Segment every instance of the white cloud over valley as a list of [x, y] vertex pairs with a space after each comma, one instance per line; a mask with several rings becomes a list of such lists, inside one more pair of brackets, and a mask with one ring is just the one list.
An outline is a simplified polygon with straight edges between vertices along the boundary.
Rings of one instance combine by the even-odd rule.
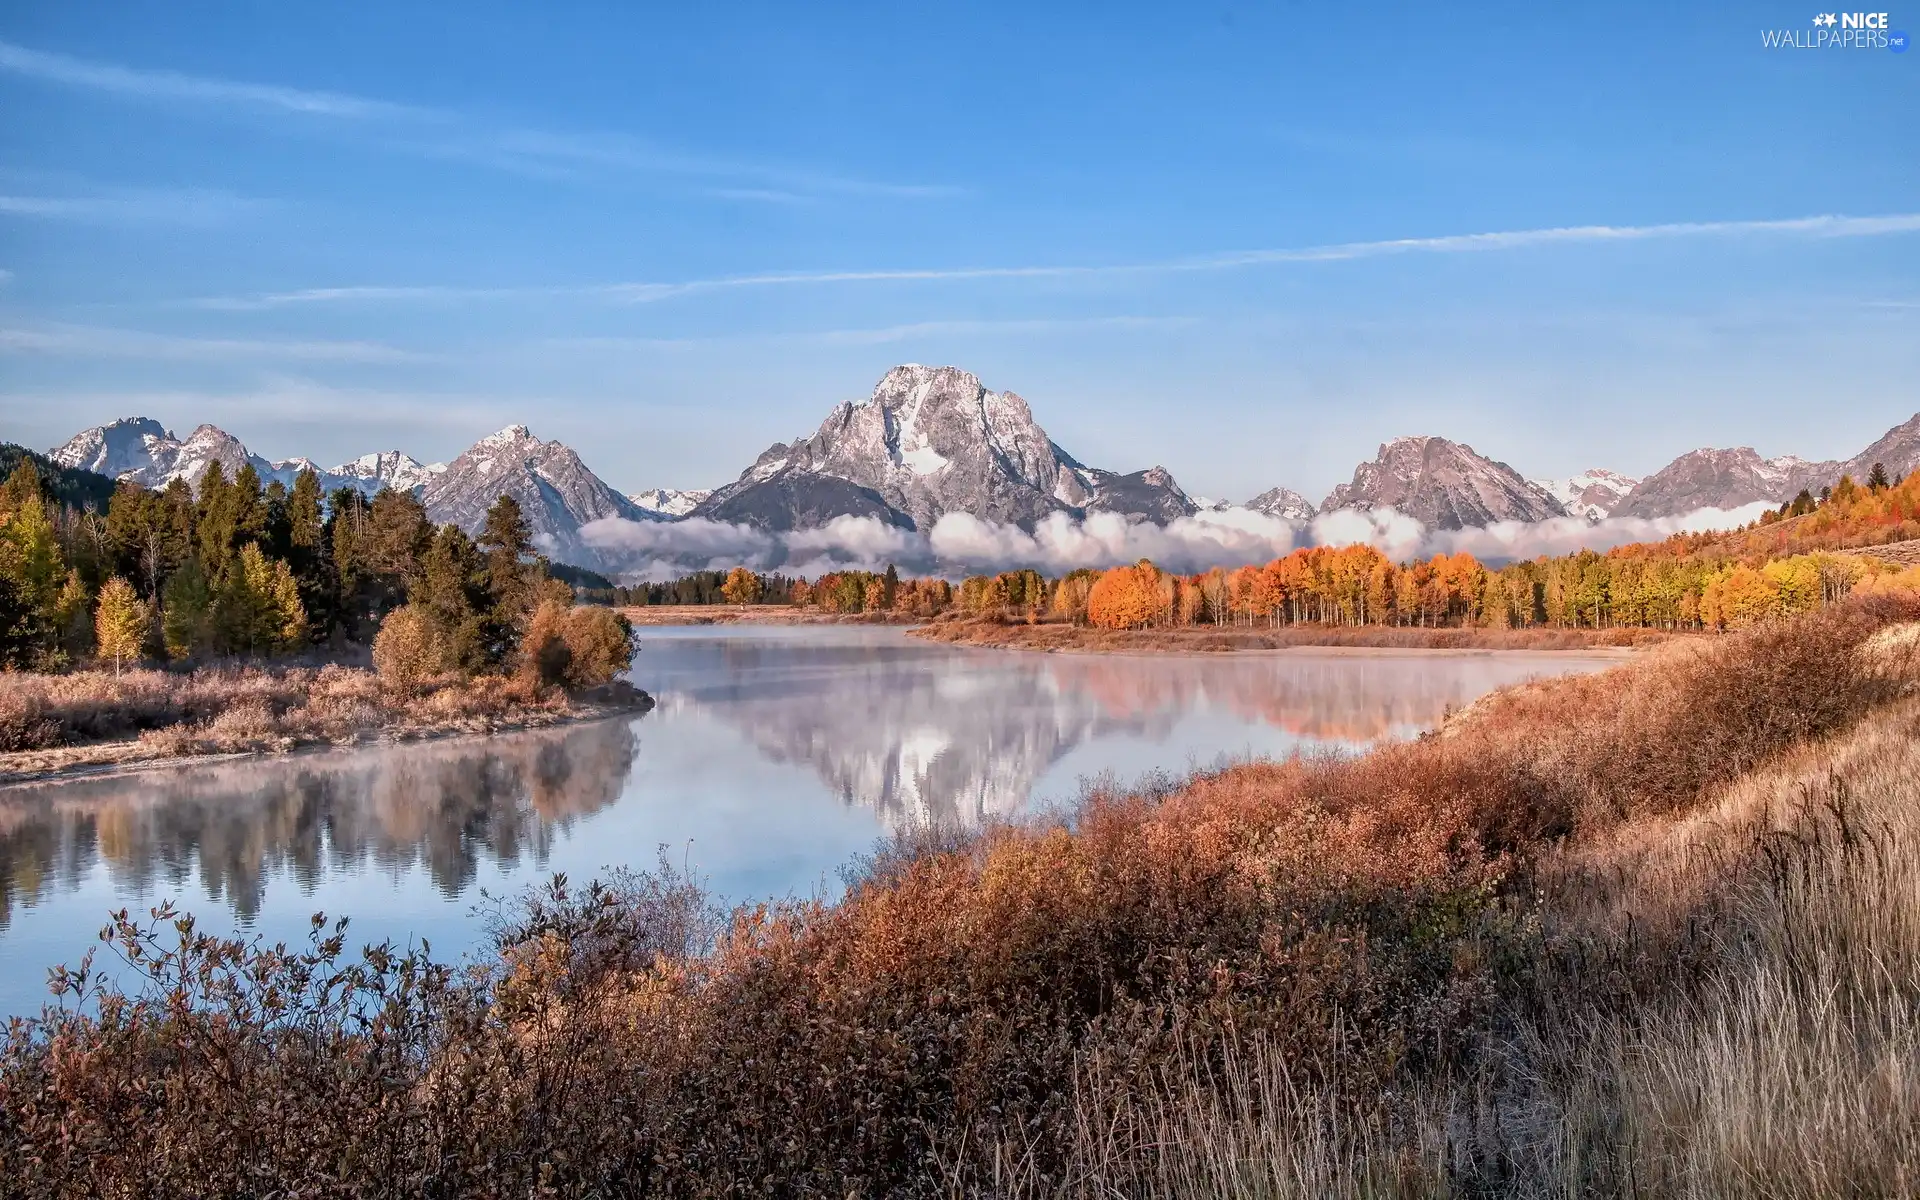
[[926, 533], [899, 528], [872, 517], [840, 516], [820, 528], [778, 533], [698, 517], [675, 522], [639, 522], [609, 517], [581, 527], [581, 539], [600, 556], [602, 566], [624, 580], [660, 580], [698, 569], [727, 569], [739, 565], [812, 577], [837, 569], [880, 570], [892, 563], [905, 572], [954, 576], [1030, 568], [1055, 576], [1081, 567], [1104, 568], [1145, 558], [1181, 574], [1267, 562], [1300, 546], [1370, 544], [1398, 561], [1464, 551], [1492, 564], [1663, 539], [1677, 533], [1731, 529], [1750, 523], [1771, 506], [1760, 502], [1729, 510], [1709, 508], [1670, 518], [1502, 522], [1482, 528], [1435, 531], [1396, 509], [1338, 510], [1298, 524], [1242, 508], [1203, 512], [1162, 526], [1099, 512], [1080, 520], [1057, 512], [1027, 530], [954, 512], [943, 517]]

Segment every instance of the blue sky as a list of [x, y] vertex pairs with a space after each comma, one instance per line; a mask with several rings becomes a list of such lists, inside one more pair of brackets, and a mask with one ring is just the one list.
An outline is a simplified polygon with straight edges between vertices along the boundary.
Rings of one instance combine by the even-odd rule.
[[731, 478], [770, 442], [811, 431], [834, 401], [861, 398], [895, 362], [956, 363], [1024, 395], [1061, 445], [1100, 467], [1168, 466], [1191, 492], [1240, 499], [1280, 482], [1319, 496], [1391, 435], [1438, 432], [1541, 476], [1601, 466], [1644, 473], [1696, 444], [1754, 444], [1763, 452], [1845, 457], [1920, 407], [1920, 53], [1762, 49], [1762, 28], [1811, 31], [1809, 6], [1766, 4], [1445, 7], [1026, 5], [9, 5], [0, 24], [0, 437], [43, 447], [118, 415], [221, 424], [262, 454], [337, 461], [377, 448], [442, 459], [511, 420], [572, 444], [616, 487], [710, 486]]

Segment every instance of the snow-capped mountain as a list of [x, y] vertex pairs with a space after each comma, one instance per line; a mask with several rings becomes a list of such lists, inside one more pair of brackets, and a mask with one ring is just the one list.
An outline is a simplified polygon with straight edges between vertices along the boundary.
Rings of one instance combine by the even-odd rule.
[[444, 466], [425, 466], [398, 451], [370, 454], [335, 468], [323, 468], [303, 456], [274, 462], [252, 453], [234, 436], [211, 424], [201, 424], [183, 441], [150, 417], [129, 417], [83, 431], [48, 455], [59, 464], [158, 489], [179, 478], [194, 486], [212, 463], [219, 463], [229, 479], [245, 465], [252, 465], [263, 484], [279, 481], [290, 488], [300, 470], [311, 468], [318, 474], [323, 491], [352, 486], [369, 496], [388, 486], [403, 490], [416, 490]]
[[1567, 515], [1563, 504], [1544, 488], [1523, 478], [1507, 464], [1485, 458], [1466, 445], [1435, 437], [1402, 437], [1381, 445], [1376, 460], [1358, 465], [1351, 482], [1337, 486], [1319, 508], [1322, 513], [1348, 508], [1390, 507], [1416, 518], [1428, 527], [1451, 530], [1511, 520], [1530, 522]]
[[1531, 481], [1552, 496], [1573, 516], [1580, 516], [1596, 522], [1608, 516], [1639, 481], [1614, 471], [1596, 468], [1565, 479], [1536, 479]]
[[903, 365], [889, 371], [866, 402], [839, 404], [811, 437], [771, 446], [735, 482], [718, 489], [693, 510], [693, 515], [780, 531], [819, 525], [839, 515], [872, 516], [902, 527], [926, 529], [948, 512], [965, 512], [985, 520], [1029, 527], [1052, 512], [1110, 511], [1161, 521], [1195, 512], [1192, 502], [1161, 467], [1128, 474], [1087, 467], [1059, 447], [1035, 421], [1026, 402], [1014, 392], [991, 392], [972, 374], [958, 368]]
[[348, 463], [321, 472], [324, 482], [329, 478], [343, 481], [338, 486], [355, 486], [370, 495], [376, 493], [383, 487], [391, 487], [400, 491], [412, 491], [423, 488], [436, 476], [448, 469], [445, 463], [422, 464], [398, 450], [364, 455]]
[[662, 488], [656, 488], [627, 495], [628, 499], [640, 508], [663, 516], [676, 518], [687, 515], [712, 494], [711, 489], [689, 490]]
[[1306, 522], [1313, 518], [1317, 511], [1313, 503], [1300, 493], [1282, 486], [1277, 486], [1248, 501], [1246, 508], [1291, 522]]
[[639, 521], [662, 520], [661, 516], [641, 508], [594, 475], [569, 446], [536, 438], [526, 426], [515, 424], [479, 440], [430, 479], [421, 498], [435, 523], [451, 523], [474, 535], [483, 527], [486, 513], [501, 495], [511, 495], [518, 502], [542, 551], [559, 561], [592, 567], [599, 559], [577, 536], [581, 525], [610, 516]]

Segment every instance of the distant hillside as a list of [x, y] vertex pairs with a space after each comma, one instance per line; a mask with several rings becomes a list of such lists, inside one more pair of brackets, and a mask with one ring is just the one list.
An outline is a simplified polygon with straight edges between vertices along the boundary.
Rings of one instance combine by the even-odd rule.
[[42, 454], [12, 443], [0, 443], [0, 479], [10, 476], [24, 458], [31, 459], [57, 501], [63, 505], [104, 512], [115, 488], [115, 480], [88, 470], [61, 466]]

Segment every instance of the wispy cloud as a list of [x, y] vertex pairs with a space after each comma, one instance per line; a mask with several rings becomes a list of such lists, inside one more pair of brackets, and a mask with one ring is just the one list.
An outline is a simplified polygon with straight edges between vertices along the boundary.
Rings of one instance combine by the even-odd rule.
[[1198, 324], [1201, 318], [1173, 315], [1105, 315], [1069, 318], [931, 320], [878, 327], [766, 333], [744, 333], [681, 337], [585, 336], [549, 338], [539, 343], [543, 348], [580, 351], [638, 349], [668, 349], [703, 346], [820, 344], [833, 345], [882, 345], [925, 336], [985, 333], [1058, 333], [1082, 329], [1122, 328], [1127, 329], [1174, 328]]
[[940, 185], [870, 180], [776, 164], [754, 163], [680, 153], [622, 133], [562, 132], [488, 125], [448, 109], [395, 102], [343, 93], [241, 82], [86, 60], [0, 41], [0, 71], [49, 83], [124, 96], [139, 101], [200, 105], [272, 118], [292, 118], [349, 127], [374, 145], [435, 158], [452, 159], [535, 177], [558, 178], [613, 171], [719, 181], [727, 186], [700, 189], [704, 194], [729, 200], [785, 203], [821, 195], [862, 196], [891, 199], [923, 199], [958, 195], [962, 189]]
[[306, 341], [257, 339], [198, 338], [92, 326], [53, 326], [37, 328], [0, 328], [0, 354], [97, 357], [212, 362], [271, 361], [354, 363], [403, 363], [435, 361], [433, 357], [367, 341]]
[[0, 216], [107, 224], [157, 224], [203, 226], [220, 224], [235, 216], [259, 209], [265, 202], [210, 189], [172, 189], [128, 190], [122, 189], [83, 195], [42, 195], [0, 194]]
[[145, 70], [84, 60], [0, 41], [0, 68], [19, 75], [70, 86], [113, 92], [138, 98], [236, 105], [277, 112], [348, 119], [432, 118], [429, 110], [337, 93], [216, 80], [164, 70]]
[[1564, 245], [1693, 239], [1776, 238], [1842, 239], [1920, 233], [1920, 212], [1871, 216], [1820, 215], [1788, 219], [1669, 223], [1646, 225], [1586, 225], [1337, 243], [1295, 248], [1249, 250], [1133, 263], [839, 270], [755, 273], [671, 282], [621, 282], [600, 284], [478, 288], [376, 285], [302, 289], [235, 297], [214, 297], [191, 302], [200, 307], [254, 309], [349, 301], [472, 300], [573, 297], [642, 304], [698, 293], [739, 289], [873, 283], [951, 282], [1004, 279], [1036, 279], [1214, 272], [1274, 265], [1348, 261], [1396, 255], [1485, 253]]

